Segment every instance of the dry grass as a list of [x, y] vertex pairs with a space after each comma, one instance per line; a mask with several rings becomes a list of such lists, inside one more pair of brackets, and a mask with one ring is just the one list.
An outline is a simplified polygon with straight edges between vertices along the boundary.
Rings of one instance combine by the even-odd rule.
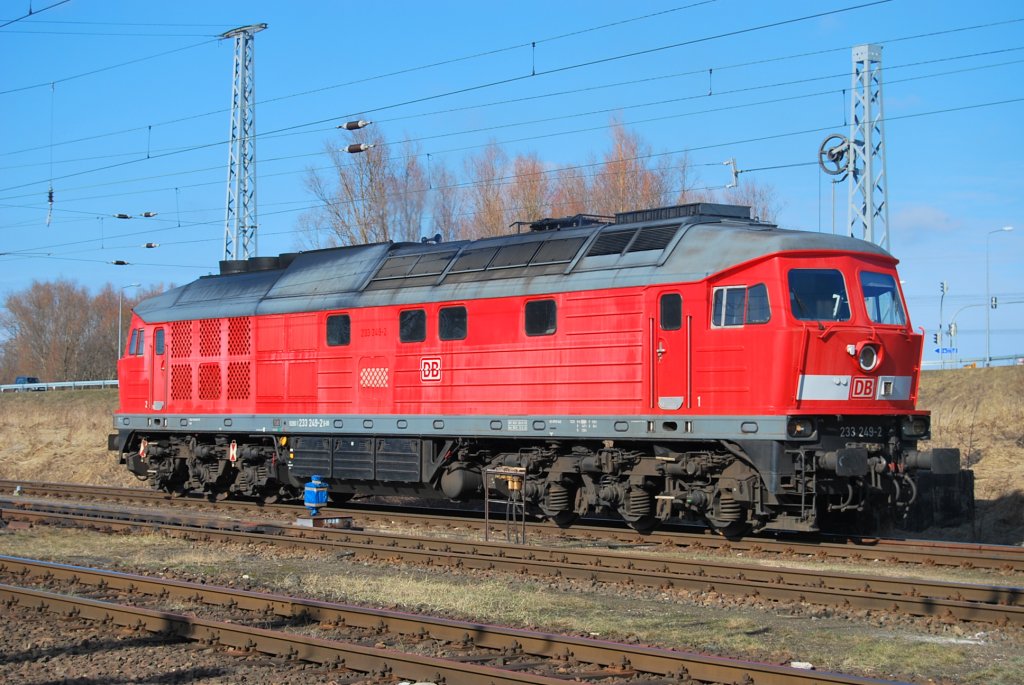
[[137, 485], [138, 481], [127, 472], [106, 449], [106, 435], [112, 431], [111, 416], [117, 405], [117, 395], [115, 390], [84, 390], [11, 393], [0, 394], [0, 478], [40, 481], [56, 481], [129, 486]]
[[86, 531], [37, 530], [0, 535], [0, 554], [35, 557], [92, 566], [141, 569], [150, 573], [175, 572], [206, 577], [212, 582], [369, 606], [427, 613], [474, 621], [660, 645], [683, 650], [725, 654], [770, 662], [811, 661], [817, 668], [942, 682], [1013, 683], [1024, 667], [1024, 658], [1010, 637], [980, 636], [949, 625], [939, 632], [903, 622], [881, 625], [832, 617], [825, 611], [776, 614], [726, 600], [722, 605], [712, 599], [706, 606], [680, 599], [679, 593], [625, 588], [610, 593], [608, 586], [493, 574], [360, 562], [323, 554], [234, 545], [207, 547], [157, 535], [108, 535]]
[[926, 372], [922, 377], [920, 407], [932, 411], [932, 447], [959, 447], [965, 464], [974, 470], [976, 479], [977, 517], [974, 525], [961, 531], [961, 537], [981, 537], [987, 540], [1019, 544], [1024, 540], [1024, 367], [997, 367], [985, 369], [965, 369]]

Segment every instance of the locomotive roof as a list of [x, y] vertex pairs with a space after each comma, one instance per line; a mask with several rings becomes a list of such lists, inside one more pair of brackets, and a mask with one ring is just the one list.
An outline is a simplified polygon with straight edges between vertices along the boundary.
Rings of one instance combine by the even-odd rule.
[[208, 276], [143, 301], [134, 310], [145, 322], [156, 323], [183, 320], [290, 313], [388, 305], [476, 299], [514, 294], [531, 295], [700, 280], [736, 265], [777, 252], [796, 251], [846, 251], [892, 257], [877, 245], [850, 237], [781, 229], [749, 218], [749, 208], [701, 203], [619, 214], [614, 221], [575, 226], [595, 219], [538, 222], [535, 226], [555, 229], [451, 243], [382, 243], [325, 249], [222, 265], [242, 272]]

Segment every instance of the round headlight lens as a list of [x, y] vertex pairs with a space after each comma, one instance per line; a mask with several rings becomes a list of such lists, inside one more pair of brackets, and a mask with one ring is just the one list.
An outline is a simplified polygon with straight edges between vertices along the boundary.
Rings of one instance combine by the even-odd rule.
[[861, 369], [866, 372], [874, 370], [877, 366], [879, 362], [879, 357], [877, 349], [871, 345], [864, 345], [861, 349], [858, 356], [858, 362]]

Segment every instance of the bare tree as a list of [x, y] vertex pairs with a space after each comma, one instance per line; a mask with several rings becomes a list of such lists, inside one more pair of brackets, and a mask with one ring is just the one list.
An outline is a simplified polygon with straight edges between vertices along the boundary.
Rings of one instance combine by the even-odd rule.
[[426, 172], [420, 160], [420, 147], [407, 139], [401, 146], [401, 155], [390, 160], [388, 197], [390, 214], [389, 219], [392, 223], [391, 239], [407, 241], [418, 241], [422, 234], [422, 226], [426, 209], [428, 193], [428, 185]]
[[[316, 199], [319, 205], [299, 217], [300, 247], [315, 248], [349, 244], [362, 244], [392, 240], [419, 240], [425, 207], [426, 176], [418, 157], [418, 147], [407, 141], [397, 148], [378, 135], [371, 139], [368, 128], [348, 133], [345, 141], [326, 141], [324, 148], [332, 163], [332, 173], [329, 178], [311, 167], [306, 174], [306, 188]], [[345, 151], [352, 144], [373, 145], [363, 152], [350, 154]]]
[[551, 205], [552, 192], [551, 181], [544, 164], [536, 153], [517, 155], [513, 162], [512, 169], [513, 176], [508, 187], [508, 200], [511, 217], [517, 221], [534, 221], [553, 214]]
[[738, 186], [723, 192], [723, 201], [735, 204], [751, 206], [753, 216], [765, 222], [776, 223], [783, 204], [779, 198], [773, 185], [759, 183], [752, 178], [741, 176]]
[[583, 213], [590, 213], [595, 211], [590, 200], [591, 194], [591, 185], [588, 177], [580, 167], [568, 166], [559, 169], [555, 175], [551, 196], [551, 216], [571, 216]]
[[468, 181], [466, 191], [467, 201], [467, 209], [471, 214], [468, 225], [467, 237], [477, 237], [501, 235], [507, 233], [510, 220], [507, 208], [507, 193], [505, 182], [509, 167], [507, 154], [497, 143], [492, 142], [479, 153], [466, 159], [465, 167]]
[[463, 238], [467, 222], [466, 217], [462, 215], [463, 191], [451, 170], [444, 163], [432, 163], [430, 170], [431, 180], [432, 234], [440, 234], [445, 242]]
[[604, 156], [604, 162], [592, 181], [592, 193], [597, 213], [608, 214], [640, 208], [655, 207], [666, 204], [671, 194], [673, 170], [671, 160], [664, 159], [652, 165], [651, 147], [636, 133], [625, 128], [620, 121], [612, 119], [611, 126], [612, 147]]
[[[48, 381], [83, 380], [114, 378], [116, 373], [116, 361], [125, 340], [118, 340], [118, 293], [109, 283], [94, 297], [84, 288], [67, 279], [52, 282], [34, 282], [25, 290], [9, 294], [4, 301], [4, 311], [0, 315], [0, 382], [11, 382], [16, 375], [34, 375]], [[124, 299], [123, 304], [127, 313], [142, 299], [162, 291], [162, 285]], [[126, 314], [124, 320], [127, 325], [130, 315]]]

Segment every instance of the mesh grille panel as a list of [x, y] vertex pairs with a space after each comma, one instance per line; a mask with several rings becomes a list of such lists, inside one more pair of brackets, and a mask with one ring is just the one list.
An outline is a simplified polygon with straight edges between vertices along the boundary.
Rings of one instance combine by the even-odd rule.
[[178, 321], [171, 324], [171, 330], [170, 353], [172, 358], [186, 358], [190, 356], [192, 352], [192, 321]]
[[221, 324], [220, 320], [204, 320], [200, 322], [199, 342], [200, 340], [200, 356], [219, 356], [221, 352]]
[[251, 320], [247, 317], [233, 318], [228, 320], [228, 354], [233, 356], [250, 354], [251, 336]]
[[220, 364], [216, 363], [199, 364], [199, 398], [203, 400], [216, 400], [221, 398], [221, 383]]
[[188, 400], [192, 399], [192, 379], [191, 366], [188, 364], [171, 364], [171, 400]]
[[230, 400], [241, 400], [248, 399], [250, 395], [250, 366], [249, 362], [230, 362], [228, 365], [227, 398]]

